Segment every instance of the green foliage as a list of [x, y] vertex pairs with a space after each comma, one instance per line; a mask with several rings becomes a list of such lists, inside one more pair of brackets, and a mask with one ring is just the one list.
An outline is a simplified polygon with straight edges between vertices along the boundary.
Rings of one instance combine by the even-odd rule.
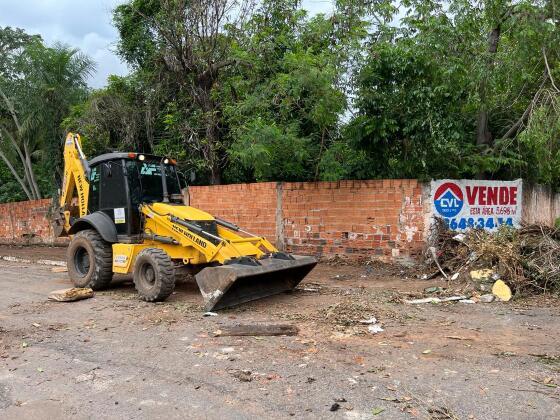
[[326, 150], [338, 136], [339, 119], [346, 108], [346, 99], [342, 89], [335, 85], [342, 72], [336, 65], [340, 57], [328, 48], [329, 38], [332, 34], [332, 24], [323, 15], [308, 20], [304, 12], [296, 8], [294, 2], [266, 2], [245, 27], [248, 35], [240, 39], [238, 53], [248, 64], [241, 75], [230, 79], [230, 88], [235, 94], [225, 108], [224, 113], [230, 132], [229, 158], [233, 164], [239, 163], [253, 174], [249, 180], [304, 180], [323, 178], [320, 163]]
[[[459, 177], [469, 172], [468, 163], [460, 157], [476, 152], [469, 146], [473, 138], [473, 118], [465, 112], [463, 99], [467, 93], [465, 85], [461, 86], [461, 75], [437, 65], [427, 54], [408, 39], [403, 39], [393, 44], [382, 44], [373, 46], [368, 59], [358, 75], [358, 97], [356, 103], [359, 113], [347, 127], [348, 137], [355, 148], [367, 152], [370, 171], [365, 177], [405, 177], [418, 178], [441, 177]], [[458, 159], [448, 159], [453, 155]]]

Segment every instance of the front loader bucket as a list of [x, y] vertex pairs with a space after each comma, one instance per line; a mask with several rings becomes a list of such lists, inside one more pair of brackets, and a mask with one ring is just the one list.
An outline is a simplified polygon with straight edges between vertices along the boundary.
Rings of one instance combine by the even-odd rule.
[[294, 259], [286, 259], [268, 258], [257, 261], [261, 265], [248, 265], [239, 263], [205, 268], [195, 276], [198, 285], [205, 301], [205, 310], [210, 311], [238, 305], [243, 303], [294, 289], [315, 266], [317, 262], [315, 258], [311, 257], [293, 255]]

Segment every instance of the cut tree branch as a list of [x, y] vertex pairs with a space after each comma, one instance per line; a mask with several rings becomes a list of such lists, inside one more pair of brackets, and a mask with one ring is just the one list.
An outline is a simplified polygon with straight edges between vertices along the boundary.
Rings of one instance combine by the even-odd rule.
[[558, 92], [560, 93], [560, 91], [556, 85], [552, 75], [551, 72], [548, 62], [545, 49], [544, 46], [542, 50], [543, 54], [544, 60], [548, 76], [554, 89]]

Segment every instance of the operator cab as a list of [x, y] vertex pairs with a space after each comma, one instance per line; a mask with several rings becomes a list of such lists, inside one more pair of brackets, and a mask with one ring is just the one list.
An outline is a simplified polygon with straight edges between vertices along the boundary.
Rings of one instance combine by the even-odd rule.
[[146, 154], [128, 153], [109, 153], [97, 157], [89, 161], [89, 184], [88, 213], [99, 211], [105, 212], [114, 222], [117, 230], [119, 242], [132, 243], [137, 241], [142, 230], [139, 206], [143, 203], [164, 202], [183, 203], [181, 189], [174, 160], [168, 158]]

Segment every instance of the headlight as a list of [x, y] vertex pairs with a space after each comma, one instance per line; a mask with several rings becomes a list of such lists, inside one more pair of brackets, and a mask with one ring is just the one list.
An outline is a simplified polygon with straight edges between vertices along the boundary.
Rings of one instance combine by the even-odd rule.
[[141, 155], [138, 156], [138, 160], [143, 161], [145, 160], [145, 156], [141, 154]]
[[169, 164], [169, 159], [167, 158], [164, 159], [164, 164]]

